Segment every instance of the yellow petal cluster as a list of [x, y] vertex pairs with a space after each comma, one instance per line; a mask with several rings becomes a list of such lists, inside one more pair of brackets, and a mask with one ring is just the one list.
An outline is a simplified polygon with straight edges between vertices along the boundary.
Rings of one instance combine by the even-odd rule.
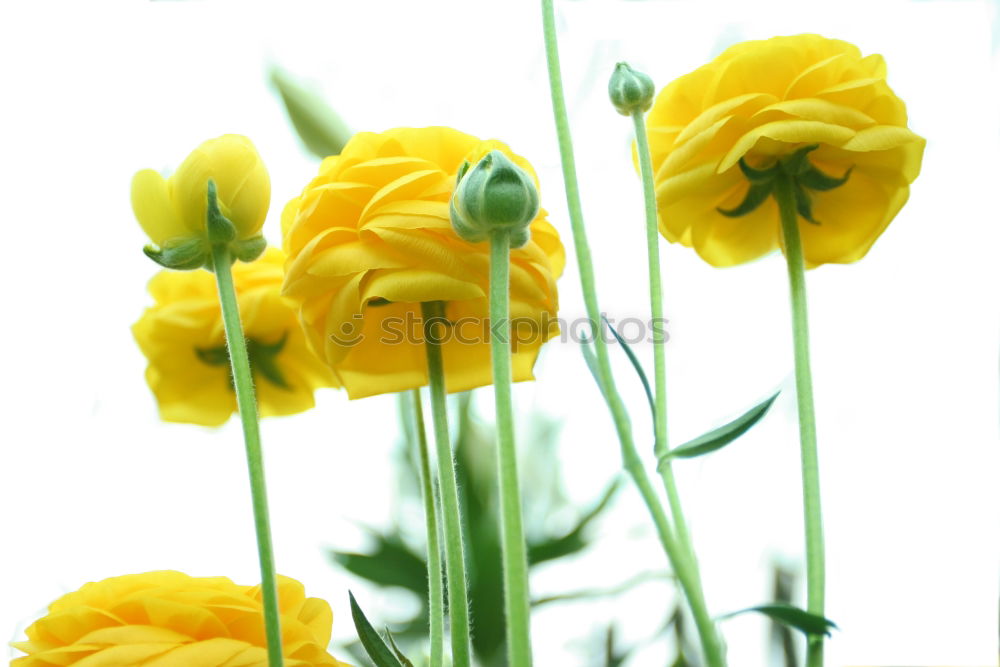
[[[77, 665], [87, 667], [268, 667], [260, 588], [235, 584], [226, 577], [192, 577], [176, 571], [158, 571], [116, 577], [88, 584], [50, 604], [48, 614], [27, 628], [27, 640], [12, 645], [28, 655], [12, 660], [13, 667], [51, 667]], [[346, 666], [327, 652], [332, 628], [332, 613], [327, 601], [306, 597], [301, 582], [278, 576], [280, 618], [286, 667]]]
[[133, 177], [131, 197], [134, 213], [141, 226], [154, 244], [162, 248], [193, 238], [206, 238], [207, 183], [210, 179], [215, 182], [221, 211], [236, 227], [238, 240], [244, 240], [258, 235], [266, 217], [270, 201], [270, 180], [264, 164], [251, 141], [243, 135], [227, 134], [205, 142], [192, 152], [169, 178], [165, 179], [156, 170], [144, 169]]
[[[158, 402], [161, 417], [166, 421], [216, 426], [225, 422], [237, 409], [225, 347], [225, 334], [214, 275], [205, 269], [184, 272], [162, 271], [150, 281], [149, 290], [155, 302], [133, 327], [133, 334], [149, 362], [145, 377]], [[232, 266], [234, 282], [253, 372], [261, 416], [289, 415], [310, 409], [314, 404], [313, 392], [316, 388], [334, 385], [332, 374], [311, 351], [297, 319], [295, 303], [280, 294], [285, 256], [277, 248], [270, 248], [258, 259], [249, 263], [237, 263]]]
[[[300, 317], [314, 350], [327, 362], [352, 399], [417, 387], [427, 383], [425, 354], [419, 329], [420, 302], [443, 301], [455, 334], [442, 342], [448, 392], [464, 390], [491, 383], [488, 319], [489, 244], [462, 241], [451, 227], [449, 205], [459, 168], [466, 160], [473, 165], [493, 149], [500, 150], [537, 180], [531, 165], [499, 141], [483, 141], [448, 127], [399, 128], [382, 133], [357, 133], [339, 155], [325, 159], [317, 176], [286, 206], [282, 218], [285, 249], [288, 255], [284, 293], [301, 303]], [[513, 344], [514, 380], [529, 380], [541, 344], [558, 332], [556, 278], [561, 274], [566, 257], [558, 235], [541, 209], [530, 226], [532, 240], [511, 252], [511, 320], [521, 329]]]
[[660, 92], [647, 119], [662, 235], [694, 249], [709, 263], [719, 267], [743, 264], [779, 247], [779, 217], [773, 197], [747, 216], [727, 218], [716, 209], [732, 209], [742, 202], [750, 186], [737, 165], [742, 157], [751, 168], [767, 167], [780, 157], [810, 144], [820, 144], [809, 156], [813, 165], [830, 176], [840, 177], [853, 167], [846, 185], [828, 191], [811, 193], [813, 217], [819, 224], [799, 222], [807, 265], [853, 262], [863, 257], [909, 197], [909, 186], [919, 173], [925, 141], [907, 128], [906, 107], [887, 85], [885, 63], [880, 55], [862, 56], [857, 46], [811, 34], [737, 43], [706, 65], [674, 81]]

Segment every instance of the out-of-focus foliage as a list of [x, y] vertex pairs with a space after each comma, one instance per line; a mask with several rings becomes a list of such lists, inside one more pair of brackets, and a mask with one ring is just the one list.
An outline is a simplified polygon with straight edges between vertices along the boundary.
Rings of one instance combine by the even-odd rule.
[[[479, 664], [489, 667], [505, 665], [501, 560], [495, 468], [494, 431], [474, 418], [469, 393], [459, 395], [453, 413], [458, 424], [455, 445], [456, 466], [465, 527], [471, 612], [474, 620], [473, 646]], [[422, 526], [417, 467], [410, 436], [406, 438], [400, 455], [399, 514], [410, 518], [384, 530], [370, 529], [372, 547], [366, 554], [331, 551], [332, 560], [353, 574], [380, 586], [401, 588], [413, 593], [420, 602], [420, 611], [402, 623], [393, 623], [392, 634], [410, 656], [418, 655], [427, 634], [427, 579], [422, 533], [412, 526]], [[552, 531], [547, 518], [572, 512], [559, 478], [555, 476], [557, 424], [535, 415], [528, 423], [527, 436], [519, 443], [521, 452], [531, 454], [522, 458], [522, 468], [529, 561], [531, 566], [576, 554], [589, 547], [588, 528], [608, 507], [619, 486], [617, 479], [609, 484], [565, 531]], [[407, 433], [412, 433], [412, 426], [404, 414]], [[404, 534], [413, 536], [413, 545], [403, 539]], [[555, 602], [551, 599], [535, 600], [535, 604]], [[412, 528], [405, 531], [404, 522]]]
[[310, 152], [321, 159], [339, 153], [350, 138], [351, 132], [347, 125], [335, 111], [319, 96], [280, 68], [274, 67], [270, 73], [270, 82], [281, 98], [290, 121], [304, 145]]

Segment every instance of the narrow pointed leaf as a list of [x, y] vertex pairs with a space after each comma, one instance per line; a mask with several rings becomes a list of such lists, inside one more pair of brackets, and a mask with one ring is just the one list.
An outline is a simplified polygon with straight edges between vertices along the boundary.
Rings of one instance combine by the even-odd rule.
[[585, 334], [581, 334], [581, 351], [584, 357], [586, 364], [600, 391], [605, 400], [608, 401], [608, 395], [597, 368], [597, 362], [595, 354], [591, 346], [591, 341], [587, 339]]
[[799, 630], [808, 635], [821, 635], [830, 636], [833, 629], [838, 629], [836, 624], [830, 620], [822, 616], [810, 613], [797, 607], [791, 605], [775, 603], [755, 606], [721, 616], [718, 620], [724, 620], [739, 615], [751, 612], [761, 613], [776, 621], [788, 626]]
[[717, 208], [716, 210], [721, 214], [727, 217], [740, 217], [748, 214], [754, 211], [766, 200], [773, 190], [773, 183], [769, 182], [763, 183], [751, 183], [746, 195], [741, 203], [733, 209], [727, 209]]
[[281, 97], [290, 120], [299, 137], [307, 149], [317, 157], [322, 158], [339, 154], [352, 134], [345, 123], [327, 103], [288, 74], [275, 67], [270, 73], [271, 82]]
[[810, 189], [820, 191], [828, 191], [844, 185], [848, 180], [853, 170], [853, 166], [847, 170], [843, 176], [839, 178], [833, 177], [826, 174], [813, 166], [808, 170], [799, 176], [797, 180], [803, 186]]
[[785, 172], [793, 176], [801, 175], [811, 168], [811, 164], [808, 157], [809, 153], [819, 148], [819, 144], [813, 144], [802, 147], [789, 156], [783, 159], [781, 162]]
[[382, 638], [371, 625], [358, 604], [353, 594], [349, 592], [352, 616], [359, 638], [369, 657], [374, 663], [376, 667], [403, 667], [399, 660]]
[[766, 400], [756, 405], [736, 419], [670, 451], [660, 458], [660, 464], [670, 458], [692, 458], [713, 452], [725, 446], [742, 435], [762, 419], [778, 396], [780, 391]]
[[645, 391], [650, 408], [655, 420], [655, 401], [649, 381], [638, 359], [627, 342], [623, 338], [615, 329], [605, 316], [603, 319], [605, 323], [623, 349], [636, 372], [637, 373]]
[[392, 634], [386, 626], [385, 632], [391, 648], [398, 660], [402, 663], [403, 667], [414, 667], [412, 663], [401, 651], [396, 644]]

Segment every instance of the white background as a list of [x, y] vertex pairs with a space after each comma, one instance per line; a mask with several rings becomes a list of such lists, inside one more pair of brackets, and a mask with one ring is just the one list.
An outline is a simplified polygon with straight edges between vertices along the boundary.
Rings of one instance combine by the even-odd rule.
[[[548, 95], [537, 3], [371, 3], [7, 3], [0, 12], [0, 155], [2, 268], [0, 514], [0, 637], [16, 640], [52, 599], [93, 579], [160, 568], [259, 581], [238, 422], [217, 430], [159, 423], [129, 327], [149, 302], [144, 285], [156, 268], [139, 251], [145, 240], [129, 209], [129, 182], [136, 169], [174, 167], [202, 140], [228, 132], [245, 133], [255, 141], [273, 176], [273, 205], [265, 233], [278, 242], [280, 209], [312, 176], [316, 164], [298, 144], [264, 75], [273, 61], [315, 84], [355, 130], [442, 124], [508, 142], [537, 166], [551, 220], [570, 243]], [[563, 68], [602, 306], [614, 317], [644, 316], [647, 310], [640, 198], [628, 151], [631, 124], [606, 103], [606, 79], [616, 61], [626, 59], [663, 85], [739, 40], [810, 31], [848, 40], [887, 57], [890, 83], [909, 106], [912, 129], [928, 138], [923, 170], [909, 203], [867, 257], [857, 265], [824, 267], [809, 274], [813, 356], [828, 547], [828, 614], [842, 628], [828, 644], [829, 665], [996, 665], [997, 656], [998, 558], [998, 350], [1000, 286], [997, 57], [994, 45], [996, 6], [987, 2], [868, 2], [558, 2]], [[683, 247], [663, 249], [670, 334], [670, 403], [672, 439], [677, 444], [733, 416], [780, 386], [786, 390], [765, 422], [724, 453], [678, 466], [712, 610], [721, 613], [767, 600], [771, 562], [799, 563], [802, 543], [787, 288], [780, 256], [724, 271], [712, 269]], [[323, 548], [364, 549], [359, 523], [389, 520], [395, 483], [389, 457], [397, 437], [394, 399], [386, 396], [349, 403], [341, 392], [326, 391], [314, 412], [263, 424], [279, 568], [334, 605], [336, 639], [351, 638], [346, 589], [365, 592], [369, 615], [392, 620], [387, 600], [328, 564]], [[549, 344], [537, 369], [538, 382], [515, 388], [522, 411], [538, 410], [562, 420], [561, 463], [571, 497], [587, 503], [620, 467], [613, 429], [575, 345]], [[551, 606], [535, 616], [537, 665], [600, 665], [595, 633], [617, 617], [624, 640], [637, 641], [655, 631], [672, 589], [654, 583], [612, 604]], [[536, 594], [615, 584], [642, 570], [665, 568], [642, 507], [630, 486], [599, 533], [595, 553], [568, 565], [541, 570], [533, 583]], [[749, 616], [724, 623], [732, 665], [764, 666], [766, 625]], [[639, 435], [649, 427], [635, 377], [620, 358], [619, 384], [627, 391]], [[563, 317], [583, 312], [573, 259], [561, 283]], [[662, 665], [667, 649], [661, 642], [638, 655], [629, 665]], [[478, 399], [487, 416], [492, 402], [488, 389]]]

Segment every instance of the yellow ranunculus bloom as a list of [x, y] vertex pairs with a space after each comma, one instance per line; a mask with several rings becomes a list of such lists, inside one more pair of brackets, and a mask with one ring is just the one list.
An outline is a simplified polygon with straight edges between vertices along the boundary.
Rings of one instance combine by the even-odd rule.
[[246, 136], [230, 134], [206, 141], [191, 153], [167, 180], [154, 170], [148, 169], [137, 172], [133, 179], [131, 199], [134, 213], [141, 226], [153, 243], [161, 248], [192, 238], [206, 238], [207, 183], [211, 178], [216, 184], [221, 212], [233, 223], [237, 231], [237, 240], [244, 240], [258, 235], [266, 217], [270, 201], [270, 180], [265, 167], [252, 142]]
[[[187, 272], [162, 271], [151, 280], [149, 288], [155, 302], [132, 328], [135, 338], [149, 362], [146, 378], [157, 399], [161, 416], [166, 421], [192, 423], [213, 426], [223, 424], [237, 409], [215, 279], [213, 273], [201, 269]], [[313, 392], [316, 388], [334, 385], [332, 374], [312, 352], [298, 323], [294, 303], [280, 294], [283, 272], [284, 254], [276, 248], [269, 248], [257, 261], [233, 265], [233, 274], [261, 416], [288, 415], [304, 411], [314, 406]]]
[[[443, 341], [447, 391], [464, 390], [491, 383], [490, 348], [487, 330], [489, 244], [462, 241], [452, 228], [448, 207], [458, 170], [465, 161], [475, 164], [492, 149], [501, 150], [538, 181], [531, 166], [499, 141], [484, 141], [447, 127], [401, 128], [379, 134], [357, 133], [339, 155], [323, 161], [319, 175], [286, 207], [282, 217], [285, 249], [289, 256], [284, 292], [301, 303], [300, 317], [313, 347], [327, 362], [352, 399], [417, 387], [427, 382], [420, 318], [420, 302], [445, 301], [445, 317], [453, 324]], [[558, 332], [556, 280], [566, 261], [560, 239], [542, 209], [530, 226], [532, 240], [511, 252], [511, 313], [516, 333], [512, 336], [514, 380], [531, 380], [533, 365], [542, 343]]]
[[[115, 577], [84, 585], [80, 590], [65, 595], [51, 604], [47, 615], [26, 628], [28, 640], [11, 644], [28, 655], [12, 660], [12, 667], [49, 667], [74, 665], [105, 667], [268, 667], [260, 587], [236, 585], [226, 577], [192, 577], [176, 571], [158, 571]], [[301, 582], [278, 576], [280, 618], [286, 667], [348, 666], [327, 653], [332, 627], [332, 613], [327, 601], [306, 597]]]
[[851, 169], [847, 183], [832, 190], [811, 192], [814, 224], [799, 220], [807, 266], [853, 262], [864, 256], [908, 198], [909, 186], [919, 173], [925, 140], [908, 130], [905, 106], [887, 85], [885, 63], [880, 55], [863, 56], [852, 44], [815, 35], [799, 35], [735, 44], [707, 65], [677, 79], [660, 92], [647, 119], [662, 234], [668, 239], [692, 247], [710, 264], [721, 267], [744, 263], [778, 248], [780, 224], [776, 205], [772, 197], [746, 216], [729, 218], [717, 211], [736, 208], [750, 188], [738, 165], [741, 157], [753, 168], [771, 165], [775, 159], [809, 145], [820, 144], [809, 156], [813, 165], [829, 176], [841, 177]]

